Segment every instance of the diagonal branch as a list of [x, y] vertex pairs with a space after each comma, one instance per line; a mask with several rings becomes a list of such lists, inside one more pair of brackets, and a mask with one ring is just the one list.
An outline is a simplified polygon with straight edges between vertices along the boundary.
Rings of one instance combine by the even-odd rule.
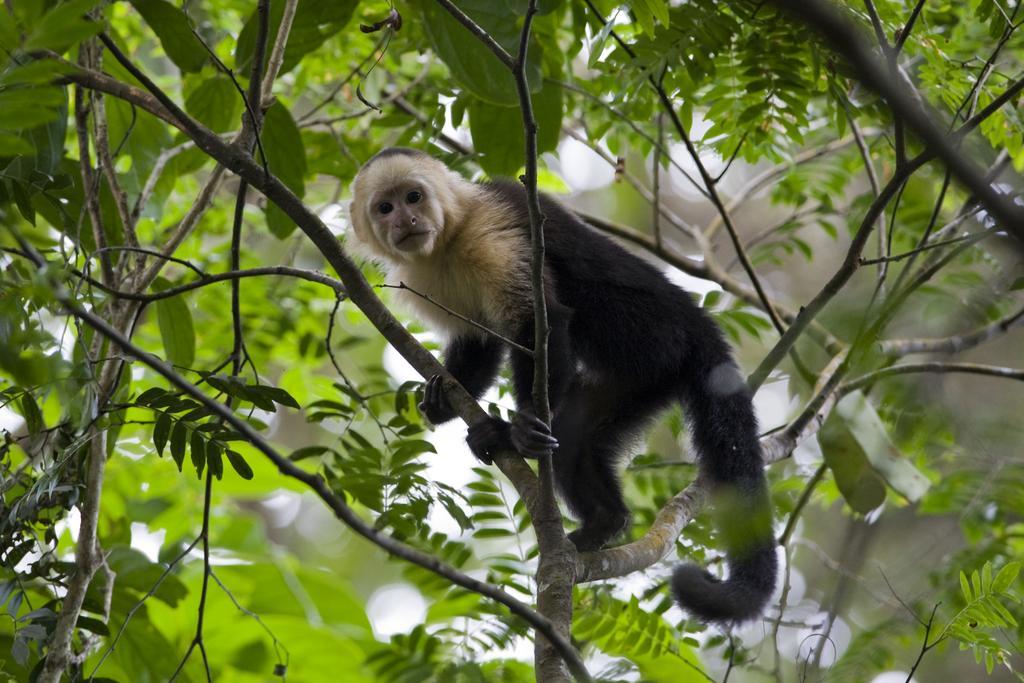
[[1006, 332], [1013, 327], [1024, 322], [1024, 307], [1007, 316], [969, 333], [940, 338], [900, 339], [887, 340], [880, 342], [882, 353], [900, 356], [916, 353], [955, 353], [972, 348], [992, 339]]
[[1024, 243], [1024, 212], [1006, 196], [999, 193], [987, 180], [977, 165], [958, 150], [954, 140], [934, 122], [934, 115], [908, 94], [904, 86], [891, 77], [867, 47], [856, 28], [838, 12], [833, 4], [819, 0], [774, 0], [774, 3], [821, 34], [836, 52], [844, 56], [857, 73], [861, 82], [882, 95], [895, 115], [902, 119], [927, 147], [926, 155], [940, 158], [953, 175], [970, 191], [976, 195], [989, 213], [1008, 231]]
[[[51, 281], [54, 294], [69, 313], [92, 328], [119, 348], [124, 353], [142, 363], [166, 379], [171, 385], [199, 403], [234, 429], [249, 443], [274, 463], [280, 472], [303, 483], [325, 502], [335, 515], [355, 532], [391, 554], [435, 573], [454, 584], [493, 600], [507, 607], [512, 613], [521, 618], [556, 645], [562, 655], [582, 669], [582, 665], [573, 646], [559, 634], [550, 621], [502, 590], [463, 573], [432, 555], [405, 544], [367, 524], [346, 502], [343, 497], [332, 491], [321, 476], [301, 469], [278, 451], [245, 420], [241, 418], [226, 406], [210, 397], [180, 375], [167, 363], [141, 349], [99, 316], [77, 304], [68, 292], [59, 282]], [[21, 246], [41, 271], [47, 264], [32, 247], [22, 242]]]

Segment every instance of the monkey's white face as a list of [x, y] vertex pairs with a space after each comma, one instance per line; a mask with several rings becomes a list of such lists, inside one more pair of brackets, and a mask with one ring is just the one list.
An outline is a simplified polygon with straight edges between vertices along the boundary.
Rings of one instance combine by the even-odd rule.
[[446, 208], [452, 205], [451, 184], [447, 169], [440, 163], [428, 157], [415, 157], [397, 155], [377, 160], [360, 172], [354, 181], [351, 215], [356, 237], [370, 253], [394, 262], [409, 262], [431, 256], [439, 244], [446, 225]]
[[375, 235], [379, 242], [398, 257], [411, 259], [420, 256], [428, 256], [432, 253], [443, 225], [443, 217], [436, 201], [432, 201], [429, 187], [411, 178], [403, 182], [372, 195], [368, 200], [365, 210]]

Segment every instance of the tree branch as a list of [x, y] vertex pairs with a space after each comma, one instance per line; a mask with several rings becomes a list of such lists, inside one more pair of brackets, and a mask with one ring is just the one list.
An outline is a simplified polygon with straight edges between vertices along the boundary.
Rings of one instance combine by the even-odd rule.
[[758, 388], [787, 353], [810, 322], [840, 290], [846, 284], [856, 271], [859, 265], [859, 257], [869, 237], [878, 217], [906, 179], [927, 160], [923, 154], [910, 160], [903, 166], [898, 168], [877, 197], [868, 208], [852, 241], [842, 264], [816, 296], [799, 312], [798, 317], [747, 380], [754, 392]]
[[1017, 380], [1024, 380], [1024, 370], [1012, 368], [970, 363], [924, 362], [920, 363], [898, 365], [882, 368], [861, 376], [841, 385], [837, 391], [842, 395], [869, 385], [880, 379], [899, 375], [917, 373], [958, 373], [975, 374]]
[[[247, 422], [221, 403], [211, 398], [176, 372], [170, 365], [135, 345], [103, 319], [78, 305], [60, 282], [50, 281], [55, 296], [70, 314], [91, 327], [115, 345], [128, 356], [136, 359], [166, 379], [171, 385], [199, 403], [234, 429], [249, 443], [271, 460], [281, 473], [302, 482], [324, 501], [339, 519], [357, 533], [389, 553], [430, 571], [459, 586], [493, 600], [507, 607], [512, 613], [521, 618], [556, 645], [560, 653], [573, 667], [585, 671], [577, 653], [571, 644], [559, 634], [550, 621], [503, 591], [485, 582], [479, 581], [446, 564], [434, 556], [407, 545], [365, 523], [348, 505], [343, 497], [333, 492], [321, 476], [303, 470], [282, 455]], [[37, 268], [43, 269], [45, 262], [28, 244], [22, 242], [21, 247], [31, 257]]]
[[448, 0], [436, 0], [450, 15], [458, 21], [478, 39], [514, 74], [518, 68], [516, 60], [482, 28], [473, 21], [470, 17]]
[[972, 348], [1003, 334], [1016, 325], [1024, 321], [1024, 307], [1001, 319], [968, 333], [942, 338], [896, 339], [880, 341], [880, 345], [882, 352], [888, 355], [901, 356], [916, 353], [956, 353]]
[[961, 183], [977, 196], [988, 212], [1008, 231], [1024, 243], [1024, 212], [1007, 197], [997, 192], [978, 167], [959, 152], [954, 141], [934, 122], [934, 118], [921, 102], [915, 101], [906, 91], [904, 85], [895, 82], [868, 49], [856, 28], [838, 13], [834, 6], [821, 0], [774, 0], [774, 3], [821, 34], [839, 54], [843, 55], [858, 74], [861, 82], [882, 95], [892, 110], [926, 144], [928, 157], [938, 157]]

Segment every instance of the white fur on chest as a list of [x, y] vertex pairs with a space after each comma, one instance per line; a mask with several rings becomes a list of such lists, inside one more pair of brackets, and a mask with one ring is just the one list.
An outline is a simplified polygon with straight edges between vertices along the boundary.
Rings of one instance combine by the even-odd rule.
[[402, 303], [433, 330], [448, 337], [470, 334], [481, 334], [480, 330], [459, 317], [466, 318], [495, 331], [507, 332], [512, 294], [504, 289], [505, 279], [464, 264], [450, 262], [441, 264], [403, 264], [392, 270], [392, 279], [405, 283], [412, 291], [400, 289], [399, 294]]

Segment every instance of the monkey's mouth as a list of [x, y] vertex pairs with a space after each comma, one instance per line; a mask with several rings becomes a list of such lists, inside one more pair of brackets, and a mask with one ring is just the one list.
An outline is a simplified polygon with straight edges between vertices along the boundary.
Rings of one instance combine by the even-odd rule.
[[394, 243], [396, 248], [410, 247], [415, 246], [418, 241], [416, 238], [429, 236], [430, 231], [426, 230], [422, 230], [418, 231], [408, 232]]

